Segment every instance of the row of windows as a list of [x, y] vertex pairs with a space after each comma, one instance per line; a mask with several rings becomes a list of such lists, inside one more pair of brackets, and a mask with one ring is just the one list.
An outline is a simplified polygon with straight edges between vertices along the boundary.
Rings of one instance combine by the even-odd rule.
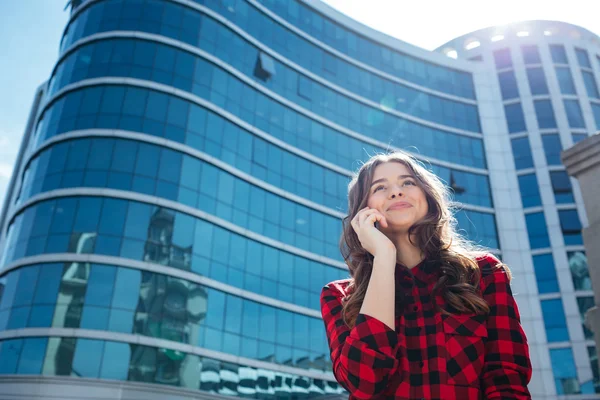
[[[542, 212], [530, 213], [525, 215], [530, 245], [532, 249], [551, 247], [543, 211]], [[576, 209], [572, 210], [558, 210], [559, 219], [565, 245], [583, 245], [583, 241], [581, 233], [582, 228], [580, 220]]]
[[[550, 179], [556, 204], [574, 203], [575, 201], [573, 194], [571, 182], [569, 177], [566, 171], [550, 171]], [[518, 176], [519, 185], [523, 207], [525, 208], [532, 207], [541, 206], [542, 204], [538, 183], [535, 173]]]
[[[209, 265], [215, 262], [221, 265], [236, 265], [243, 270], [246, 253], [246, 241], [240, 236], [189, 215], [132, 201], [86, 197], [77, 197], [40, 202], [20, 213], [9, 229], [2, 265], [22, 257], [46, 253], [76, 252], [109, 255], [150, 261], [200, 273], [227, 282], [227, 274]], [[333, 258], [339, 258], [339, 248], [328, 241], [339, 239], [338, 224], [333, 224], [329, 229], [327, 224], [317, 229], [317, 223], [311, 222], [310, 215], [293, 212], [294, 208], [282, 211], [281, 217], [274, 222], [230, 208], [231, 223], [237, 224], [247, 221], [248, 229], [313, 252], [329, 254]], [[462, 232], [469, 239], [483, 246], [499, 248], [494, 214], [460, 210], [455, 214]], [[258, 258], [269, 264], [269, 268], [262, 266], [266, 276], [276, 280], [279, 251], [253, 242], [247, 249], [255, 248], [259, 252], [246, 255], [254, 259]], [[347, 272], [332, 268], [329, 281], [341, 278]], [[265, 204], [264, 198], [255, 197], [249, 198], [253, 204]], [[320, 287], [325, 280], [321, 274], [311, 287]], [[160, 229], [157, 224], [166, 218], [170, 222]], [[221, 203], [215, 208], [217, 216], [225, 206]], [[291, 294], [278, 294], [288, 301]], [[276, 205], [268, 204], [268, 210], [276, 210]], [[241, 281], [240, 273], [230, 278]], [[230, 241], [239, 248], [229, 248]], [[286, 263], [290, 262], [288, 253], [281, 253], [286, 255]], [[243, 195], [240, 201], [249, 201]], [[152, 243], [150, 253], [147, 243]]]
[[[41, 192], [63, 187], [85, 186], [108, 187], [126, 190], [135, 190], [181, 202], [197, 208], [200, 193], [248, 211], [247, 203], [232, 204], [233, 193], [227, 193], [228, 186], [221, 186], [215, 169], [212, 165], [191, 156], [159, 146], [124, 139], [102, 138], [86, 138], [61, 142], [46, 149], [32, 159], [25, 172], [19, 200], [24, 201]], [[346, 209], [343, 197], [350, 179], [284, 151], [231, 125], [222, 125], [223, 119], [208, 111], [207, 131], [215, 134], [207, 135], [220, 142], [221, 155], [238, 151], [248, 158], [236, 157], [233, 166], [246, 166], [242, 171], [283, 189], [334, 209]], [[231, 175], [225, 174], [239, 186], [244, 181]], [[468, 176], [460, 175], [461, 181], [472, 183]], [[263, 196], [274, 196], [269, 192], [261, 190]], [[207, 173], [202, 174], [202, 165], [207, 165]], [[118, 91], [125, 92], [125, 88], [110, 88]], [[488, 183], [476, 179], [476, 183]], [[233, 159], [223, 156], [228, 162]]]
[[275, 355], [274, 362], [283, 364], [293, 358], [293, 365], [300, 367], [303, 359], [314, 361], [324, 358], [323, 368], [331, 369], [327, 356], [329, 352], [322, 320], [255, 302], [181, 279], [155, 273], [107, 265], [72, 262], [45, 264], [24, 267], [10, 272], [1, 279], [5, 282], [5, 292], [0, 299], [0, 331], [27, 328], [76, 328], [134, 334], [182, 343], [255, 359], [259, 358], [258, 347], [269, 348]]
[[[530, 90], [532, 95], [547, 95], [549, 92], [544, 72], [542, 67], [533, 67], [526, 69]], [[502, 99], [506, 100], [519, 97], [519, 93], [518, 86], [515, 75], [513, 70], [508, 70], [498, 74], [501, 89]], [[562, 94], [576, 94], [575, 88], [569, 67], [561, 67], [557, 66], [555, 69], [560, 89]], [[588, 97], [595, 98], [600, 97], [593, 73], [588, 71], [582, 71], [583, 80], [587, 91]]]
[[[215, 394], [258, 399], [282, 399], [289, 400], [305, 396], [316, 396], [326, 394], [340, 394], [346, 392], [337, 383], [250, 367], [185, 353], [169, 349], [117, 342], [87, 339], [52, 337], [21, 338], [0, 341], [0, 374], [30, 374], [50, 376], [73, 376], [160, 384], [193, 389]], [[269, 361], [274, 356], [265, 352], [261, 358]], [[319, 363], [303, 361], [305, 364], [314, 365]]]
[[[142, 40], [114, 39], [94, 43], [80, 48], [70, 55], [58, 66], [48, 93], [54, 93], [69, 83], [86, 78], [109, 75], [118, 76], [131, 76], [142, 79], [151, 79], [162, 83], [174, 85], [183, 90], [192, 91], [194, 84], [203, 84], [198, 75], [194, 76], [195, 63], [201, 58], [179, 49]], [[421, 129], [421, 125], [403, 119], [383, 111], [381, 107], [373, 108], [333, 90], [306, 77], [270, 58], [275, 72], [265, 81], [257, 76], [257, 60], [260, 52], [246, 43], [234, 44], [230, 38], [218, 34], [219, 42], [215, 44], [205, 40], [201, 42], [201, 48], [217, 56], [260, 84], [298, 105], [343, 126], [360, 132], [371, 133], [370, 115], [381, 113], [389, 123]], [[469, 106], [448, 100], [427, 97], [419, 91], [392, 90], [382, 89], [368, 98], [384, 106], [383, 110], [394, 109], [445, 125], [467, 129], [467, 119], [478, 121], [476, 106]], [[233, 50], [223, 54], [224, 49]], [[218, 23], [206, 18], [213, 24]]]
[[[50, 85], [52, 93], [67, 84], [84, 79], [102, 76], [120, 76], [148, 80], [178, 88], [207, 100], [262, 130], [295, 146], [315, 148], [315, 155], [326, 153], [336, 147], [341, 147], [334, 159], [350, 164], [348, 160], [360, 158], [364, 147], [374, 147], [364, 143], [288, 107], [257, 90], [238, 78], [204, 59], [165, 45], [150, 42], [117, 39], [99, 41], [84, 46], [68, 56], [58, 67]], [[326, 96], [322, 98], [335, 113], [323, 112], [325, 118], [334, 118], [342, 125], [383, 142], [414, 150], [416, 148], [424, 154], [448, 161], [481, 168], [485, 167], [482, 140], [435, 129], [393, 116], [380, 109], [369, 108], [353, 102], [357, 107], [352, 107], [349, 100], [339, 94], [330, 98]], [[114, 59], [102, 62], [107, 54]]]
[[[158, 6], [152, 2], [140, 3], [137, 18], [125, 11], [120, 16], [120, 11], [131, 6], [126, 2], [114, 0], [93, 5], [87, 9], [75, 20], [75, 34], [69, 37], [69, 42], [74, 43], [83, 36], [109, 30], [138, 30], [161, 34], [201, 48], [229, 63], [249, 76], [253, 75], [261, 65], [256, 63], [260, 50], [233, 31], [212, 19], [186, 7], [170, 3], [160, 3], [164, 10], [156, 23], [148, 24]], [[322, 51], [318, 51], [319, 62], [317, 66], [313, 55], [295, 61], [313, 72], [350, 91], [357, 93], [389, 108], [408, 113], [421, 118], [463, 129], [480, 132], [480, 128], [476, 106], [439, 97], [387, 80], [340, 60]], [[261, 54], [269, 59], [266, 76], [260, 76], [274, 82], [269, 85], [279, 93], [326, 117], [341, 123], [356, 115], [353, 109], [366, 110], [363, 114], [373, 109], [353, 100], [309, 79], [281, 63]], [[302, 99], [301, 94], [312, 91], [314, 99]], [[194, 27], [184, 27], [184, 24], [194, 24]], [[266, 18], [257, 12], [257, 18]], [[267, 46], [272, 39], [266, 38]], [[233, 14], [227, 13], [227, 19]], [[323, 99], [332, 99], [328, 103]]]
[[[124, 86], [103, 85], [80, 89], [63, 95], [47, 109], [38, 125], [32, 145], [35, 149], [52, 136], [75, 129], [99, 128], [104, 129], [119, 129], [144, 133], [182, 143], [219, 159], [255, 177], [295, 194], [331, 208], [345, 210], [348, 177], [335, 173], [284, 150], [248, 132], [218, 114], [174, 96], [151, 90]], [[321, 132], [309, 131], [311, 126], [298, 126], [304, 137], [283, 133], [281, 138], [345, 168], [356, 169], [365, 156], [384, 151], [341, 135], [337, 139], [348, 139], [343, 144], [335, 141], [333, 136], [323, 136]], [[443, 178], [451, 176], [465, 191], [455, 193], [455, 201], [491, 207], [492, 203], [488, 177], [484, 175], [469, 173], [432, 165], [433, 169]], [[358, 157], [353, 160], [348, 156], [353, 151]], [[307, 135], [313, 139], [312, 143], [305, 139]], [[303, 175], [298, 171], [310, 171]], [[348, 155], [342, 152], [348, 148]], [[445, 181], [450, 184], [451, 178]]]
[[[2, 266], [23, 257], [49, 253], [70, 253], [107, 255], [154, 263], [192, 272], [243, 289], [288, 302], [319, 310], [319, 290], [325, 283], [347, 277], [348, 271], [309, 260], [263, 244], [200, 219], [164, 208], [137, 202], [95, 197], [73, 197], [40, 202], [19, 214], [9, 229]], [[306, 235], [308, 241], [318, 241], [313, 238]]]
[[[515, 164], [517, 170], [530, 168], [534, 168], [534, 164], [528, 137], [512, 138], [511, 142]], [[542, 134], [541, 138], [547, 165], [554, 166], [562, 166], [561, 158], [562, 146], [559, 134]], [[573, 134], [573, 142], [575, 143], [586, 138], [587, 134]], [[559, 192], [565, 188], [566, 183], [560, 184], [557, 182], [556, 186], [553, 185], [556, 194], [557, 188]], [[557, 196], [557, 202], [562, 203], [567, 202], [565, 197], [560, 196], [560, 201]]]
[[[133, 191], [169, 199], [209, 213], [252, 231], [299, 247], [304, 240], [300, 237], [311, 237], [313, 242], [320, 241], [322, 245], [316, 244], [303, 248], [333, 258], [338, 258], [337, 241], [341, 233], [341, 223], [340, 219], [286, 199], [249, 183], [208, 163], [160, 146], [126, 140], [94, 139], [83, 139], [60, 143], [43, 152], [41, 156], [32, 163], [24, 180], [22, 201], [38, 193], [60, 188], [97, 187]], [[113, 147], [115, 156], [111, 161]]]
[[[263, 4], [289, 22], [320, 41], [347, 55], [388, 73], [430, 88], [463, 97], [474, 98], [473, 84], [469, 74], [433, 64], [429, 62], [407, 55], [373, 42], [367, 38], [357, 34], [332, 20], [312, 10], [307, 6], [297, 1], [258, 0]], [[211, 1], [195, 0], [202, 3], [209, 3]], [[241, 0], [233, 7], [236, 9]]]
[[[538, 289], [538, 293], [556, 293], [560, 292], [553, 255], [549, 254], [533, 255], [533, 262]], [[585, 252], [577, 251], [573, 252], [567, 252], [567, 257], [573, 284], [574, 290], [592, 290], [591, 281], [589, 273], [587, 258]]]

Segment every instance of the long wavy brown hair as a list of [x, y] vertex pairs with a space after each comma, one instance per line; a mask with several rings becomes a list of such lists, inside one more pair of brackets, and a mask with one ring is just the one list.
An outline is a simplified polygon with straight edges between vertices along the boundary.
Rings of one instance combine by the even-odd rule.
[[[348, 186], [348, 214], [343, 220], [343, 229], [340, 241], [340, 249], [349, 269], [351, 279], [347, 295], [343, 300], [343, 309], [342, 313], [345, 323], [352, 329], [363, 302], [371, 275], [374, 257], [362, 247], [357, 235], [350, 223], [357, 213], [366, 206], [375, 169], [382, 163], [397, 162], [405, 165], [415, 178], [417, 184], [425, 192], [429, 212], [420, 220], [410, 227], [408, 232], [411, 243], [420, 248], [428, 263], [440, 269], [440, 276], [433, 290], [433, 296], [441, 294], [449, 306], [452, 313], [469, 313], [484, 314], [489, 312], [489, 306], [479, 293], [480, 270], [475, 259], [476, 255], [485, 252], [484, 248], [475, 245], [458, 235], [449, 189], [436, 175], [429, 171], [418, 161], [407, 153], [399, 151], [389, 154], [377, 154], [363, 164]], [[398, 316], [403, 297], [401, 290], [397, 285], [396, 290], [396, 316]], [[449, 313], [448, 309], [439, 312]]]

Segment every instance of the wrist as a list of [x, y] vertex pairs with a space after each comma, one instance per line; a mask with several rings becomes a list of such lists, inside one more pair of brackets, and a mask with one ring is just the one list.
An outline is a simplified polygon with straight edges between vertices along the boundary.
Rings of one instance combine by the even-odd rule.
[[391, 264], [395, 266], [396, 260], [396, 251], [395, 247], [390, 249], [386, 248], [387, 249], [382, 249], [375, 254], [374, 258], [374, 262], [377, 261], [381, 261], [387, 264]]

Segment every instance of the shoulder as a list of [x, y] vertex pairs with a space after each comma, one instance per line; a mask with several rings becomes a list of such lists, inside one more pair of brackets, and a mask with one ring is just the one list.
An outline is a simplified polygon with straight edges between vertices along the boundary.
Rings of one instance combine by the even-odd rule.
[[352, 278], [345, 279], [333, 281], [327, 284], [322, 288], [321, 297], [328, 295], [328, 296], [345, 297], [348, 293], [348, 288], [352, 281]]
[[475, 259], [481, 271], [481, 288], [484, 292], [486, 288], [494, 284], [509, 283], [511, 279], [511, 274], [509, 268], [494, 255], [490, 253], [479, 253], [475, 255]]
[[342, 309], [342, 299], [347, 296], [348, 288], [353, 279], [344, 279], [342, 280], [337, 280], [329, 283], [322, 288], [320, 299], [321, 314], [324, 320], [327, 321], [329, 317], [341, 315]]

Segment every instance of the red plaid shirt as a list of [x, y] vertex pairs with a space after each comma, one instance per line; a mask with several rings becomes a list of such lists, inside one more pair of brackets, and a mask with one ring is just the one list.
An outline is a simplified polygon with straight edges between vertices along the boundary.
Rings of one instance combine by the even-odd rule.
[[[342, 304], [341, 298], [345, 296], [350, 279], [331, 282], [322, 289], [321, 308], [330, 348], [334, 374], [338, 382], [350, 392], [350, 399], [512, 399], [531, 399], [527, 386], [532, 375], [527, 340], [521, 325], [518, 308], [512, 295], [508, 277], [503, 267], [497, 267], [498, 261], [492, 254], [476, 258], [482, 273], [480, 289], [483, 297], [490, 306], [490, 313], [486, 315], [464, 314], [445, 315], [435, 310], [435, 304], [431, 294], [439, 275], [435, 263], [423, 262], [410, 270], [397, 265], [395, 274], [397, 297], [402, 296], [400, 314], [396, 319], [394, 331], [378, 319], [359, 313], [354, 329], [349, 329], [341, 317]], [[449, 309], [440, 295], [434, 300], [443, 308]]]

